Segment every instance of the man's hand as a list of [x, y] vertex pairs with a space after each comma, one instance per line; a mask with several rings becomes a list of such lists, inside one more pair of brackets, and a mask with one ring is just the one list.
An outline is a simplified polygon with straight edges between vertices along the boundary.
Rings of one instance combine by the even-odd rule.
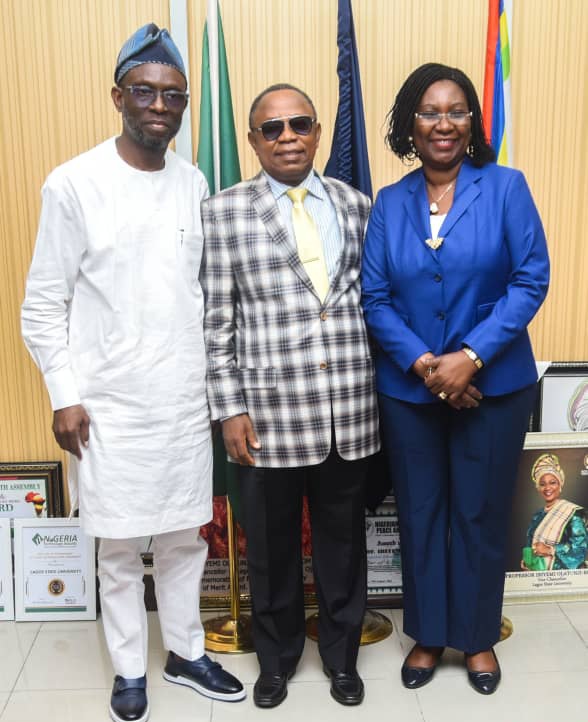
[[223, 437], [226, 450], [230, 457], [235, 461], [242, 465], [252, 466], [255, 465], [255, 461], [249, 450], [252, 449], [259, 450], [261, 446], [257, 439], [251, 420], [248, 414], [241, 414], [230, 418], [222, 422]]
[[72, 406], [63, 408], [55, 411], [53, 421], [53, 430], [55, 438], [60, 447], [74, 455], [81, 460], [82, 458], [81, 446], [87, 447], [89, 439], [89, 431], [90, 419], [83, 406], [79, 404]]

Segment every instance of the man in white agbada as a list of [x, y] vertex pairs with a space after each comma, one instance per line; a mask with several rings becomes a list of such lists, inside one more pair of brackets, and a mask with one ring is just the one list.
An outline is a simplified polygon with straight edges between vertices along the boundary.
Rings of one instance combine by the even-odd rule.
[[208, 550], [197, 529], [211, 519], [212, 471], [211, 435], [206, 397], [202, 291], [198, 280], [202, 243], [199, 203], [208, 193], [202, 173], [167, 149], [178, 130], [187, 101], [185, 69], [179, 51], [167, 32], [152, 24], [140, 28], [124, 45], [118, 57], [111, 99], [122, 116], [122, 133], [52, 171], [44, 185], [40, 225], [22, 311], [22, 329], [26, 344], [44, 376], [54, 413], [53, 429], [59, 446], [71, 453], [70, 478], [72, 504], [79, 502], [81, 523], [88, 534], [100, 537], [99, 572], [103, 624], [115, 674], [109, 714], [117, 722], [146, 720], [149, 713], [146, 692], [147, 622], [143, 599], [143, 566], [140, 558], [145, 536], [153, 536], [154, 575], [164, 646], [170, 651], [164, 673], [166, 680], [190, 686], [213, 699], [236, 701], [246, 696], [241, 683], [204, 655], [204, 638], [199, 611], [199, 586]]

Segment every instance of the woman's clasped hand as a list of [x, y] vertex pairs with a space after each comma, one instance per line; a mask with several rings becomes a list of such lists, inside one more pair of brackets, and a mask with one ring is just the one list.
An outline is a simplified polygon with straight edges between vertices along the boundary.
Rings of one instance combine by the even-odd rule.
[[464, 353], [460, 351], [441, 355], [436, 357], [429, 353], [424, 354], [417, 359], [412, 369], [414, 373], [422, 378], [425, 385], [432, 394], [445, 401], [456, 410], [477, 407], [484, 396], [471, 381], [478, 369], [473, 361]]

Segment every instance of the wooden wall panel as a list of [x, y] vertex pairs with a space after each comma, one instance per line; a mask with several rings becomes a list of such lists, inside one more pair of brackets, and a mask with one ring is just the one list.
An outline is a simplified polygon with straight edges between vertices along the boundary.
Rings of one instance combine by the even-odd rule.
[[[0, 117], [0, 332], [0, 457], [8, 460], [60, 458], [49, 429], [51, 414], [40, 376], [30, 360], [20, 340], [19, 310], [35, 235], [40, 201], [39, 190], [45, 176], [56, 165], [118, 131], [120, 121], [109, 100], [114, 62], [121, 44], [137, 26], [152, 20], [169, 27], [168, 0], [2, 0], [3, 22], [0, 28], [0, 56], [4, 69], [5, 112]], [[588, 157], [588, 45], [588, 4], [583, 0], [515, 0], [512, 59], [515, 159], [528, 178], [548, 233], [554, 278], [548, 301], [531, 328], [538, 358], [557, 360], [588, 359], [588, 249], [582, 238], [588, 225], [588, 181], [585, 164]], [[322, 170], [328, 156], [337, 103], [336, 0], [220, 0], [231, 78], [242, 172], [245, 178], [257, 172], [257, 159], [246, 142], [248, 109], [254, 96], [271, 82], [286, 81], [299, 85], [313, 97], [324, 129], [316, 164]], [[417, 65], [434, 60], [457, 65], [469, 74], [480, 93], [483, 85], [487, 0], [353, 0], [374, 189], [398, 179], [407, 169], [383, 146], [384, 118], [404, 77]], [[197, 140], [202, 30], [207, 0], [189, 0], [192, 127]]]
[[554, 360], [588, 360], [588, 250], [583, 234], [588, 225], [588, 139], [586, 133], [588, 122], [588, 4], [582, 0], [530, 1], [515, 3], [515, 53], [513, 67], [515, 138], [515, 163], [526, 173], [547, 231], [552, 263], [552, 280], [549, 297], [532, 328], [535, 346], [542, 358]]

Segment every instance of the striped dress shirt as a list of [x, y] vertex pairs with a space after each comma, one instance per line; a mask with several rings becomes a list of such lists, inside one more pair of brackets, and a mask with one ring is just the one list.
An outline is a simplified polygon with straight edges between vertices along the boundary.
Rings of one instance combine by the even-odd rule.
[[[308, 193], [304, 201], [304, 207], [313, 219], [316, 225], [323, 247], [329, 280], [332, 284], [340, 260], [342, 249], [342, 237], [338, 224], [335, 209], [318, 176], [313, 169], [299, 186], [307, 189]], [[286, 193], [291, 187], [278, 181], [265, 172], [266, 177], [282, 218], [287, 229], [289, 238], [293, 248], [297, 248], [292, 223], [292, 202]]]

